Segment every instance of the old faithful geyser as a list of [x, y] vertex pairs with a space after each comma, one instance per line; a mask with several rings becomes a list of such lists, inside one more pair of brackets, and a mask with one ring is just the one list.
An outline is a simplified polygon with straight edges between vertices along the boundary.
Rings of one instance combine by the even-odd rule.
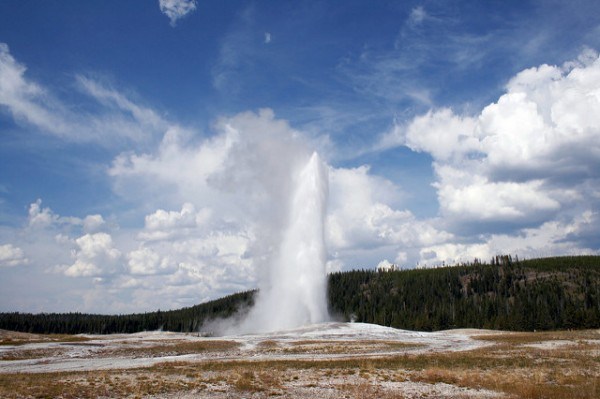
[[261, 332], [282, 330], [319, 322], [327, 321], [328, 315], [326, 296], [326, 250], [324, 236], [324, 224], [328, 194], [328, 175], [327, 170], [317, 153], [313, 153], [307, 163], [294, 178], [294, 189], [291, 194], [288, 218], [282, 233], [281, 242], [278, 252], [271, 262], [267, 280], [261, 287], [254, 307], [240, 327], [241, 332]]
[[326, 254], [324, 239], [324, 222], [328, 193], [328, 180], [327, 171], [317, 153], [313, 153], [309, 161], [299, 175], [291, 203], [288, 225], [284, 233], [278, 261], [272, 266], [272, 299], [275, 303], [273, 327], [278, 329], [293, 327], [308, 323], [322, 322], [328, 319], [326, 297], [326, 272], [325, 268]]

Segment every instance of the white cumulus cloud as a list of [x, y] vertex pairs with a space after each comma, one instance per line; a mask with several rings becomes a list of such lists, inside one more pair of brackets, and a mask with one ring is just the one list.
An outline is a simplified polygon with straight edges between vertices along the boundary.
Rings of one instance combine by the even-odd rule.
[[13, 267], [26, 264], [30, 261], [25, 257], [23, 250], [21, 248], [13, 246], [12, 244], [5, 244], [0, 246], [0, 267]]
[[58, 221], [59, 216], [54, 214], [49, 207], [42, 208], [41, 203], [42, 203], [41, 199], [37, 199], [34, 203], [30, 204], [28, 215], [29, 225], [34, 226], [45, 227], [50, 225], [53, 223]]
[[170, 20], [171, 25], [175, 26], [177, 21], [192, 12], [196, 9], [197, 4], [196, 0], [159, 0], [159, 5], [161, 12], [167, 16]]
[[28, 212], [28, 223], [29, 227], [39, 229], [47, 228], [52, 229], [80, 229], [86, 233], [91, 233], [100, 231], [106, 226], [106, 222], [100, 214], [87, 215], [83, 218], [68, 216], [64, 217], [56, 213], [49, 207], [42, 207], [42, 199], [37, 199], [36, 202], [30, 204]]
[[589, 232], [600, 227], [597, 215], [600, 204], [600, 98], [600, 59], [597, 52], [586, 49], [578, 59], [560, 66], [543, 65], [523, 70], [508, 81], [505, 94], [474, 115], [461, 115], [448, 108], [434, 109], [394, 128], [380, 139], [379, 148], [388, 148], [400, 145], [431, 155], [441, 219], [437, 225], [454, 234], [451, 240], [423, 246], [420, 251], [420, 260], [427, 263], [488, 257], [498, 253], [513, 253], [522, 256], [544, 256], [556, 254], [597, 252], [600, 244]]
[[102, 216], [98, 214], [88, 215], [82, 220], [83, 230], [88, 233], [96, 232], [104, 227], [107, 224]]
[[160, 209], [145, 217], [145, 228], [138, 236], [144, 240], [164, 240], [175, 236], [186, 235], [192, 229], [201, 227], [207, 223], [211, 216], [211, 211], [206, 208], [196, 211], [194, 205], [190, 203], [185, 203], [182, 207], [181, 211], [167, 211]]
[[[411, 252], [411, 259], [418, 257], [418, 249], [423, 246], [444, 242], [453, 236], [439, 228], [430, 220], [420, 220], [408, 210], [400, 208], [402, 193], [398, 187], [388, 180], [370, 173], [367, 165], [356, 168], [332, 168], [330, 172], [330, 205], [328, 213], [326, 234], [330, 252], [335, 256], [338, 263], [343, 262], [348, 266], [375, 266], [377, 257], [387, 253], [389, 257], [404, 252], [400, 257], [403, 262], [407, 261], [409, 256], [406, 252]], [[360, 262], [371, 262], [371, 264], [365, 264]]]
[[[558, 221], [550, 221], [542, 223], [539, 227], [521, 229], [516, 235], [510, 234], [492, 234], [478, 241], [465, 243], [449, 242], [422, 248], [420, 254], [423, 265], [439, 265], [443, 263], [451, 264], [462, 262], [469, 262], [476, 258], [486, 261], [496, 254], [511, 254], [522, 258], [536, 258], [552, 256], [598, 254], [597, 238], [590, 232], [598, 226], [598, 213], [586, 211], [575, 216], [572, 220], [564, 222]], [[590, 238], [590, 247], [585, 237]]]
[[128, 254], [128, 267], [131, 274], [138, 275], [150, 275], [168, 271], [169, 263], [169, 259], [165, 257], [162, 257], [152, 249], [145, 247], [141, 247], [140, 249], [133, 251]]
[[236, 139], [236, 132], [230, 129], [226, 129], [221, 134], [197, 143], [190, 141], [185, 131], [175, 127], [168, 130], [158, 148], [153, 152], [139, 154], [125, 153], [117, 157], [109, 170], [109, 175], [113, 178], [114, 190], [119, 194], [126, 198], [143, 203], [143, 198], [152, 198], [161, 203], [171, 206], [179, 205], [184, 202], [193, 200], [206, 205], [212, 205], [220, 200], [214, 198], [214, 191], [208, 184], [209, 177], [221, 170], [231, 147]]
[[78, 248], [72, 252], [72, 256], [76, 261], [64, 269], [64, 274], [70, 277], [99, 277], [114, 273], [116, 270], [117, 263], [121, 257], [121, 252], [113, 246], [113, 241], [111, 236], [106, 233], [97, 233], [93, 234], [86, 234], [76, 239], [75, 242]]
[[600, 180], [600, 60], [597, 53], [586, 50], [579, 59], [561, 66], [544, 65], [522, 71], [508, 82], [505, 93], [495, 102], [484, 108], [479, 115], [471, 116], [459, 115], [448, 109], [433, 110], [414, 119], [404, 126], [398, 126], [381, 140], [381, 147], [404, 145], [416, 151], [429, 153], [433, 158], [433, 166], [437, 176], [436, 186], [441, 214], [456, 221], [485, 222], [494, 220], [532, 226], [557, 216], [562, 210], [575, 207], [597, 206], [596, 190], [591, 188]]

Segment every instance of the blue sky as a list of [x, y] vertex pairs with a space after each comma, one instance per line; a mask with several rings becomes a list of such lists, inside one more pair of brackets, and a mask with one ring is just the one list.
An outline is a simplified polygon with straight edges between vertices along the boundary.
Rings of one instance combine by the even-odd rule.
[[383, 259], [407, 267], [442, 264], [505, 253], [529, 257], [599, 252], [600, 164], [600, 7], [596, 1], [343, 1], [251, 2], [245, 1], [0, 1], [0, 311], [77, 311], [114, 313], [183, 307], [256, 286], [263, 264], [271, 253], [284, 217], [291, 169], [315, 149], [329, 164], [330, 196], [326, 227], [330, 271], [376, 267]]

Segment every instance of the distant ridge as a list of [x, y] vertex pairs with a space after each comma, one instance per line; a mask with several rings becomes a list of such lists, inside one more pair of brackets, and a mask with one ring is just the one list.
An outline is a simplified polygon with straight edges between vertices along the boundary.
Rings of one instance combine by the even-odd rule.
[[122, 315], [108, 315], [73, 313], [43, 313], [39, 314], [21, 313], [0, 313], [0, 329], [34, 333], [59, 334], [78, 334], [82, 333], [97, 334], [128, 333], [159, 330], [181, 332], [197, 332], [204, 322], [217, 318], [227, 318], [233, 315], [243, 307], [250, 307], [253, 303], [253, 296], [255, 291], [246, 291], [190, 307], [174, 310]]
[[477, 260], [470, 264], [432, 269], [417, 269], [400, 271], [380, 272], [366, 270], [331, 274], [329, 283], [330, 310], [342, 318], [400, 328], [414, 330], [431, 331], [455, 328], [478, 328], [525, 331], [563, 329], [600, 328], [600, 256], [557, 257], [519, 261], [509, 256], [498, 256], [485, 264]]
[[[412, 330], [431, 331], [455, 328], [485, 328], [522, 331], [591, 328], [600, 328], [600, 256], [578, 256], [545, 258], [520, 261], [509, 256], [496, 256], [488, 264], [477, 260], [472, 263], [433, 269], [420, 269], [385, 271], [363, 270], [334, 273], [329, 276], [328, 293], [329, 307], [334, 318], [345, 321], [356, 321]], [[37, 333], [94, 333], [98, 334], [125, 333], [163, 329], [167, 331], [199, 332], [204, 322], [214, 319], [230, 317], [240, 309], [246, 309], [252, 305], [255, 291], [247, 291], [184, 309], [115, 316], [72, 313], [56, 314], [0, 313], [0, 329]]]

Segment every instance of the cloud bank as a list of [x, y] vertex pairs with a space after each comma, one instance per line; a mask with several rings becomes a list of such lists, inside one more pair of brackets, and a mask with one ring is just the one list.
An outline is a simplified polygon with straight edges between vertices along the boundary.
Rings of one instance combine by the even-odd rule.
[[[76, 78], [77, 91], [102, 110], [99, 116], [75, 115], [44, 86], [27, 78], [25, 66], [14, 59], [5, 45], [0, 47], [0, 105], [20, 124], [40, 130], [68, 143], [128, 143], [123, 151], [118, 145], [105, 172], [114, 196], [127, 205], [127, 209], [76, 215], [60, 215], [40, 200], [30, 203], [20, 226], [0, 228], [0, 266], [8, 273], [23, 269], [54, 281], [56, 287], [79, 287], [66, 289], [63, 295], [71, 295], [76, 308], [40, 310], [111, 312], [141, 311], [186, 306], [238, 291], [255, 288], [273, 259], [287, 215], [286, 200], [293, 189], [289, 171], [298, 169], [312, 152], [316, 138], [267, 109], [218, 117], [210, 132], [202, 133], [169, 121], [152, 108], [135, 101], [111, 86], [83, 75]], [[600, 220], [600, 59], [595, 51], [586, 50], [575, 60], [559, 66], [543, 65], [521, 71], [509, 80], [502, 96], [473, 114], [460, 113], [450, 108], [434, 108], [395, 126], [374, 145], [375, 155], [401, 147], [429, 155], [434, 172], [439, 214], [428, 218], [419, 217], [404, 205], [410, 187], [399, 187], [392, 179], [376, 174], [369, 165], [328, 165], [329, 199], [326, 216], [327, 266], [330, 271], [377, 266], [384, 258], [402, 266], [430, 265], [510, 253], [525, 257], [565, 254], [598, 253]], [[12, 298], [0, 294], [1, 302], [11, 306]]]
[[[468, 253], [470, 249], [487, 257], [493, 251], [513, 250], [528, 254], [536, 252], [527, 241], [540, 234], [549, 234], [545, 249], [538, 248], [540, 255], [565, 252], [561, 241], [576, 238], [567, 231], [597, 223], [600, 170], [600, 59], [595, 51], [585, 50], [578, 59], [560, 66], [543, 65], [521, 71], [508, 82], [505, 93], [495, 102], [487, 106], [477, 115], [460, 115], [447, 108], [433, 109], [384, 135], [379, 143], [381, 147], [406, 146], [414, 151], [427, 153], [432, 156], [440, 213], [448, 230], [464, 234], [493, 234], [480, 247], [445, 245], [445, 251], [434, 250], [438, 259], [453, 257], [453, 253]], [[512, 244], [503, 248], [492, 243], [513, 234], [523, 239], [523, 246]], [[582, 242], [574, 245], [572, 252], [591, 252], [598, 249], [600, 242]], [[542, 233], [549, 228], [554, 232]], [[557, 251], [550, 250], [554, 244]]]

